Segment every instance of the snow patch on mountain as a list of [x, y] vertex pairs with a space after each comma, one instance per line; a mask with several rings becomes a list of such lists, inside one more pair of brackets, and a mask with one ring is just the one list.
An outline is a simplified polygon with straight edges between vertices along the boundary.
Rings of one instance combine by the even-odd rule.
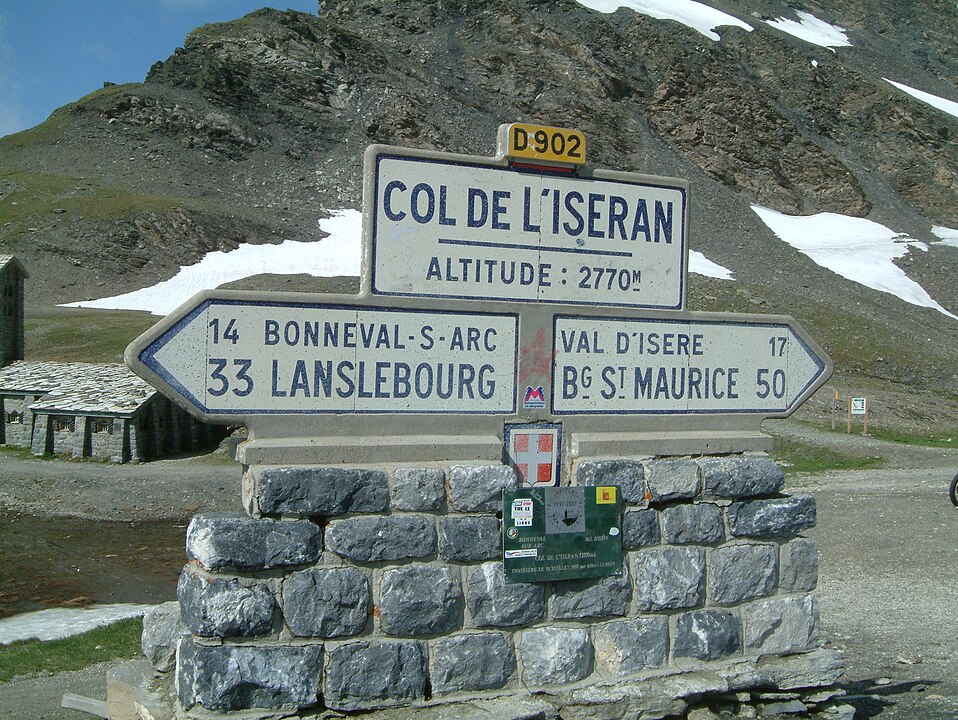
[[32, 639], [46, 641], [58, 639], [80, 634], [104, 625], [109, 625], [124, 619], [142, 616], [154, 606], [141, 604], [111, 604], [109, 605], [96, 605], [85, 608], [54, 608], [21, 614], [0, 620], [0, 645]]
[[360, 272], [362, 214], [355, 210], [332, 210], [330, 217], [319, 221], [320, 228], [330, 236], [318, 242], [285, 241], [277, 245], [260, 245], [244, 244], [230, 252], [215, 251], [206, 254], [199, 263], [181, 268], [177, 275], [156, 285], [121, 295], [94, 300], [69, 303], [65, 307], [142, 310], [159, 315], [166, 315], [201, 290], [215, 288], [222, 284], [261, 274], [306, 274], [318, 277], [358, 276]]
[[882, 78], [887, 82], [913, 97], [935, 108], [955, 117], [958, 117], [958, 102], [952, 101], [941, 97], [891, 80], [887, 78]]
[[732, 271], [710, 260], [699, 251], [690, 251], [689, 264], [689, 271], [701, 275], [717, 279], [726, 280], [734, 280]]
[[693, 0], [578, 0], [579, 4], [594, 10], [609, 14], [623, 7], [631, 9], [638, 13], [658, 19], [674, 20], [693, 29], [715, 41], [722, 39], [713, 29], [723, 26], [735, 26], [750, 32], [755, 28], [738, 18]]
[[958, 229], [954, 229], [941, 226], [933, 226], [932, 231], [933, 234], [940, 239], [940, 244], [958, 248]]
[[791, 216], [753, 204], [752, 209], [778, 237], [810, 258], [817, 264], [847, 279], [875, 290], [891, 294], [913, 305], [932, 308], [954, 319], [958, 318], [940, 305], [917, 283], [892, 261], [905, 256], [912, 248], [928, 251], [928, 246], [874, 221], [831, 213], [821, 213], [809, 216]]
[[804, 41], [818, 46], [827, 48], [834, 52], [834, 47], [847, 47], [852, 45], [847, 36], [845, 28], [830, 24], [817, 18], [809, 13], [797, 10], [798, 21], [782, 17], [765, 22], [770, 26]]

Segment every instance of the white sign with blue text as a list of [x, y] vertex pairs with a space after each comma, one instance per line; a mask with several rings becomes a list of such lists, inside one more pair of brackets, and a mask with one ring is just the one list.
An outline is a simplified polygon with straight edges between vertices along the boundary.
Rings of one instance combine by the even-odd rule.
[[367, 172], [373, 176], [372, 199], [367, 235], [372, 253], [367, 259], [372, 294], [536, 302], [676, 310], [683, 309], [686, 290], [688, 187], [686, 181], [607, 171], [584, 176], [557, 169], [511, 165], [464, 156], [434, 154], [425, 156], [398, 153], [396, 148], [373, 146], [367, 154]]
[[827, 363], [793, 330], [791, 318], [757, 317], [753, 320], [655, 319], [576, 317], [556, 315], [554, 319], [553, 414], [665, 415], [672, 414], [735, 414], [780, 415], [790, 413], [827, 374]]
[[309, 303], [256, 302], [204, 298], [138, 353], [138, 360], [202, 414], [241, 417], [257, 414], [421, 413], [442, 414], [510, 414], [516, 410], [517, 315], [410, 310]]

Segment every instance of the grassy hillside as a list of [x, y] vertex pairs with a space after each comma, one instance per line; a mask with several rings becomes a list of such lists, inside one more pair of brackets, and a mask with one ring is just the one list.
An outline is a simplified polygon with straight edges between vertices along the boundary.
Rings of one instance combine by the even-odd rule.
[[25, 359], [36, 361], [111, 362], [123, 362], [123, 350], [132, 340], [157, 322], [159, 317], [142, 312], [97, 310], [53, 307], [28, 309], [25, 321]]

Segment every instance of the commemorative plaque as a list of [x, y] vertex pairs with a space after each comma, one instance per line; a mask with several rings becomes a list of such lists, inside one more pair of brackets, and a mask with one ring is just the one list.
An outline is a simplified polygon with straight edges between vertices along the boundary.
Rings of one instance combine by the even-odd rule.
[[503, 555], [506, 577], [513, 582], [529, 582], [609, 576], [620, 572], [622, 564], [621, 525], [621, 500], [618, 486], [593, 487], [527, 488], [503, 493]]

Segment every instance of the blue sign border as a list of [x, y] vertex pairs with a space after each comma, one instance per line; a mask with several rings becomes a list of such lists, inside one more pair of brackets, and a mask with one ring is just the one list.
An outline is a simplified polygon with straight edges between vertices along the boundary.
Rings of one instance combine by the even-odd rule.
[[[599, 316], [569, 315], [556, 313], [553, 317], [553, 347], [555, 343], [557, 324], [560, 319], [614, 321], [636, 323], [655, 323], [667, 325], [712, 325], [727, 328], [736, 326], [745, 327], [787, 328], [790, 335], [796, 339], [816, 365], [817, 370], [801, 390], [795, 397], [797, 402], [822, 375], [827, 369], [825, 361], [814, 352], [800, 335], [788, 323], [735, 321], [684, 319], [669, 319]], [[600, 415], [721, 415], [744, 414], [778, 415], [789, 413], [794, 404], [787, 404], [780, 408], [746, 408], [713, 410], [715, 409], [639, 410], [591, 410], [559, 411], [555, 410], [556, 386], [556, 363], [553, 362], [551, 378], [550, 413], [555, 416]]]
[[314, 303], [262, 302], [211, 298], [203, 301], [137, 354], [140, 362], [204, 414], [228, 416], [267, 415], [507, 415], [516, 413], [518, 400], [518, 389], [513, 376], [512, 410], [470, 410], [463, 408], [448, 411], [398, 410], [291, 410], [259, 409], [209, 409], [197, 398], [156, 359], [156, 354], [170, 342], [200, 314], [213, 305], [297, 308], [320, 308], [334, 310], [367, 311], [440, 315], [499, 317], [511, 317], [514, 321], [515, 331], [513, 369], [518, 368], [520, 343], [518, 314], [503, 313], [386, 308], [374, 306]]

